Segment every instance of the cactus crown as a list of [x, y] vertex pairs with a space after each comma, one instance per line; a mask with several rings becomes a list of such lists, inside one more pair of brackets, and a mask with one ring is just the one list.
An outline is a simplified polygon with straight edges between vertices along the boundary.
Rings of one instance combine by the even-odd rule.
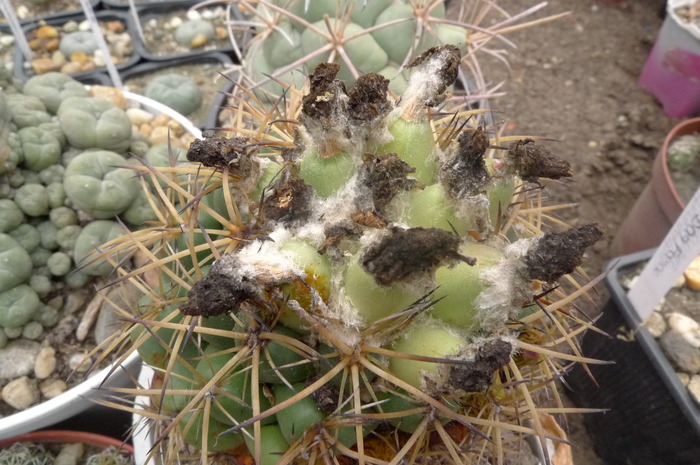
[[272, 109], [254, 103], [253, 93], [238, 103], [229, 138], [216, 135], [194, 142], [188, 152], [189, 163], [163, 168], [135, 168], [154, 179], [155, 192], [148, 195], [159, 216], [159, 223], [110, 242], [105, 248], [138, 264], [131, 270], [122, 257], [119, 280], [137, 288], [144, 297], [122, 312], [129, 325], [111, 341], [107, 350], [137, 350], [158, 372], [153, 384], [128, 392], [151, 397], [151, 407], [142, 412], [155, 426], [158, 451], [168, 463], [188, 459], [204, 463], [219, 452], [239, 453], [246, 448], [259, 464], [322, 463], [498, 463], [519, 447], [520, 435], [547, 436], [537, 405], [548, 396], [558, 403], [554, 380], [571, 361], [595, 362], [581, 357], [574, 336], [589, 324], [577, 317], [571, 301], [587, 289], [568, 276], [564, 287], [553, 284], [576, 269], [586, 248], [601, 236], [597, 224], [542, 234], [555, 209], [541, 207], [539, 179], [571, 176], [570, 167], [530, 138], [507, 138], [476, 124], [478, 112], [439, 116], [430, 114], [454, 79], [461, 54], [452, 46], [430, 49], [411, 63], [414, 72], [400, 101], [387, 95], [387, 80], [376, 74], [362, 75], [349, 91], [336, 79], [337, 65], [321, 64], [313, 71], [306, 94], [291, 88]]

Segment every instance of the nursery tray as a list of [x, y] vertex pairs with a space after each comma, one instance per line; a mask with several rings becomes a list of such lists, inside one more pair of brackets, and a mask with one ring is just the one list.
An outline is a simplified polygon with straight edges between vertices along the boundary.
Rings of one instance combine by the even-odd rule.
[[[233, 62], [229, 56], [225, 54], [216, 52], [208, 52], [168, 61], [152, 62], [142, 63], [120, 73], [123, 83], [127, 86], [129, 79], [137, 77], [146, 76], [150, 74], [170, 68], [175, 68], [183, 66], [201, 64], [220, 64], [222, 70]], [[210, 110], [214, 105], [221, 106], [224, 98], [221, 92], [220, 86], [224, 86], [228, 81], [222, 77], [221, 82], [209, 101], [205, 98], [202, 105], [207, 105]], [[209, 124], [209, 115], [212, 111], [207, 111], [201, 118], [197, 118], [192, 122], [200, 128], [206, 128]], [[141, 93], [132, 88], [131, 90], [137, 93]]]
[[[138, 40], [131, 29], [131, 24], [126, 13], [119, 11], [108, 11], [104, 10], [95, 12], [96, 19], [99, 21], [122, 21], [126, 26], [126, 30], [131, 36], [133, 47], [133, 52], [130, 58], [115, 66], [120, 71], [128, 68], [138, 63], [141, 59], [136, 46]], [[25, 34], [34, 29], [44, 24], [56, 27], [60, 26], [71, 20], [79, 22], [85, 20], [85, 15], [79, 14], [43, 21], [37, 21], [29, 23], [23, 27]], [[23, 81], [27, 80], [34, 75], [28, 75], [24, 67], [24, 58], [18, 47], [15, 47], [15, 56], [14, 73], [17, 78]], [[87, 83], [92, 83], [89, 77], [97, 73], [105, 74], [106, 68], [104, 67], [94, 69], [70, 74], [70, 76], [79, 81]], [[99, 77], [91, 79], [101, 79]]]
[[639, 327], [641, 320], [627, 297], [627, 292], [620, 283], [620, 276], [652, 257], [653, 249], [624, 256], [611, 262], [611, 270], [604, 279], [611, 296], [595, 326], [606, 332], [609, 337], [590, 331], [582, 338], [582, 353], [591, 358], [616, 362], [608, 365], [588, 365], [595, 383], [579, 364], [566, 375], [566, 382], [571, 388], [568, 395], [580, 407], [609, 409], [606, 413], [588, 414], [583, 417], [598, 452], [607, 464], [644, 465], [696, 465], [700, 463], [700, 411], [656, 341], [645, 327]]
[[[154, 0], [150, 1], [135, 1], [133, 6], [137, 7], [161, 4], [163, 3], [182, 4], [188, 4], [193, 3], [192, 0]], [[119, 1], [115, 0], [102, 0], [102, 4], [106, 7], [113, 9], [120, 9], [127, 10], [130, 6], [128, 0]]]
[[[146, 42], [145, 44], [139, 35], [134, 44], [137, 51], [144, 59], [152, 61], [165, 61], [182, 58], [194, 57], [206, 53], [220, 52], [234, 57], [234, 50], [229, 41], [227, 41], [227, 46], [210, 49], [196, 49], [179, 53], [163, 54], [157, 54], [149, 51]], [[188, 9], [202, 2], [200, 1], [162, 1], [158, 2], [154, 2], [136, 8], [140, 24], [142, 25], [152, 19], [165, 16], [177, 9]], [[131, 30], [137, 30], [136, 19], [130, 11], [127, 18], [130, 22], [129, 26]]]
[[[64, 18], [80, 14], [83, 8], [77, 8], [79, 9], [67, 10], [25, 19], [20, 19], [20, 25], [24, 26], [31, 23], [43, 20], [48, 21]], [[10, 27], [5, 18], [0, 13], [0, 30], [9, 31]], [[101, 3], [101, 0], [94, 0], [90, 2], [93, 10], [97, 11]]]

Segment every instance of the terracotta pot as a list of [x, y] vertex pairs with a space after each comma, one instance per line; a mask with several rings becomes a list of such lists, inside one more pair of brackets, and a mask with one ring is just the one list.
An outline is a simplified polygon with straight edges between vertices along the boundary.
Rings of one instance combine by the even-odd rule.
[[700, 132], [700, 118], [693, 118], [680, 123], [669, 132], [660, 151], [655, 159], [650, 180], [623, 222], [612, 242], [610, 252], [612, 256], [624, 255], [659, 246], [685, 207], [676, 190], [671, 179], [667, 162], [667, 154], [670, 143], [679, 136], [693, 133]]
[[23, 434], [6, 439], [0, 440], [0, 448], [6, 447], [17, 442], [48, 443], [81, 443], [87, 445], [104, 448], [112, 446], [125, 452], [129, 455], [133, 455], [133, 447], [116, 438], [88, 432], [65, 430], [42, 430]]

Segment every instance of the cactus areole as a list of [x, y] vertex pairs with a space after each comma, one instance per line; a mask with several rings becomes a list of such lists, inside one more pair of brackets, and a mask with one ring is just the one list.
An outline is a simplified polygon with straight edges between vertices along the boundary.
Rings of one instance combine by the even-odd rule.
[[[485, 128], [463, 123], [461, 114], [437, 134], [429, 110], [443, 101], [455, 77], [461, 54], [455, 46], [432, 47], [414, 61], [404, 95], [397, 101], [388, 95], [386, 79], [376, 74], [361, 75], [349, 91], [336, 77], [338, 65], [323, 63], [316, 68], [286, 146], [281, 151], [261, 135], [264, 128], [247, 129], [234, 137], [213, 136], [194, 143], [187, 154], [199, 179], [218, 174], [224, 181], [181, 202], [180, 211], [203, 209], [223, 227], [205, 230], [195, 222], [181, 243], [154, 251], [153, 262], [163, 276], [147, 295], [132, 328], [132, 339], [146, 360], [162, 360], [163, 390], [152, 398], [164, 426], [159, 437], [182, 442], [162, 452], [174, 462], [173, 450], [189, 450], [200, 460], [223, 444], [246, 448], [258, 464], [337, 463], [340, 456], [358, 463], [398, 463], [404, 457], [420, 463], [486, 463], [509, 452], [493, 434], [523, 434], [522, 419], [537, 417], [531, 409], [535, 390], [548, 385], [562, 366], [556, 360], [554, 347], [538, 352], [538, 344], [579, 323], [569, 312], [538, 310], [556, 301], [558, 279], [576, 269], [585, 250], [603, 234], [597, 224], [543, 234], [516, 212], [528, 194], [539, 190], [541, 177], [561, 178], [572, 175], [568, 164], [526, 137], [506, 146]], [[221, 209], [200, 199], [223, 192]]]

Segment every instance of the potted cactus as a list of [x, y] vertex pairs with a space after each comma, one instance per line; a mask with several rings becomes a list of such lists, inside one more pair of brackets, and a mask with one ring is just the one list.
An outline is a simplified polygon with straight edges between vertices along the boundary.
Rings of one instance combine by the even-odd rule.
[[78, 465], [133, 465], [133, 447], [115, 438], [89, 432], [65, 430], [43, 430], [20, 435], [0, 441], [0, 464], [22, 464], [31, 465], [36, 464], [71, 463]]
[[130, 393], [143, 398], [138, 411], [156, 444], [139, 457], [156, 457], [163, 463], [190, 461], [203, 464], [243, 454], [259, 464], [322, 463], [326, 459], [364, 463], [431, 463], [500, 462], [518, 455], [523, 435], [533, 435], [538, 442], [552, 436], [543, 425], [542, 413], [568, 411], [560, 405], [540, 405], [543, 398], [557, 398], [554, 380], [571, 361], [596, 362], [581, 356], [574, 339], [589, 323], [577, 316], [572, 300], [589, 290], [570, 275], [580, 263], [586, 248], [602, 237], [598, 224], [542, 233], [549, 220], [538, 195], [544, 181], [573, 175], [570, 166], [532, 138], [500, 136], [475, 123], [469, 112], [432, 119], [431, 108], [444, 100], [446, 90], [456, 79], [461, 56], [456, 46], [430, 48], [411, 63], [413, 72], [399, 101], [389, 95], [389, 80], [374, 72], [360, 76], [349, 91], [337, 78], [339, 65], [322, 62], [312, 74], [305, 93], [290, 87], [285, 105], [266, 112], [248, 100], [240, 103], [232, 138], [214, 136], [193, 142], [186, 156], [191, 163], [165, 169], [142, 169], [164, 185], [159, 223], [111, 243], [114, 254], [146, 254], [142, 267], [121, 267], [120, 276], [138, 284], [143, 294], [137, 305], [122, 307], [131, 317], [112, 345], [138, 352], [155, 373]]
[[[115, 385], [127, 385], [138, 371], [138, 357], [104, 360], [95, 355], [95, 347], [112, 333], [112, 303], [128, 296], [126, 287], [100, 293], [93, 290], [115, 269], [94, 249], [124, 232], [117, 219], [136, 227], [154, 217], [140, 182], [129, 166], [137, 161], [126, 156], [129, 151], [148, 158], [155, 141], [135, 130], [137, 122], [146, 118], [155, 126], [155, 112], [169, 111], [155, 103], [146, 107], [147, 99], [99, 86], [88, 88], [65, 74], [50, 73], [34, 77], [25, 83], [14, 81], [6, 70], [0, 77], [3, 83], [0, 95], [0, 223], [0, 333], [0, 386], [2, 390], [0, 438], [50, 425], [87, 408], [108, 374]], [[199, 136], [199, 131], [181, 116], [177, 116], [184, 126], [168, 118], [161, 128], [165, 136], [187, 130]], [[171, 144], [174, 151], [181, 140], [172, 137]], [[95, 373], [113, 361], [114, 366]], [[113, 98], [114, 103], [94, 95]]]

